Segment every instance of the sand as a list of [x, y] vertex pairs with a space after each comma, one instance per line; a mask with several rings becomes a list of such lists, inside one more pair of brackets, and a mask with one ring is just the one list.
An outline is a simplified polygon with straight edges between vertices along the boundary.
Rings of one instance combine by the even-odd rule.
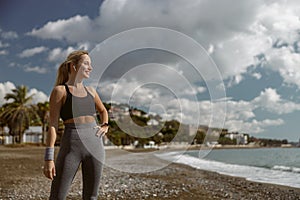
[[[134, 154], [124, 151], [106, 150], [106, 165], [104, 168], [100, 189], [99, 199], [202, 199], [206, 200], [213, 199], [259, 199], [263, 200], [270, 199], [280, 199], [284, 200], [289, 199], [300, 199], [300, 189], [270, 184], [259, 183], [248, 181], [242, 178], [227, 176], [212, 172], [192, 168], [184, 165], [172, 163], [168, 163], [148, 153], [144, 154], [140, 152]], [[0, 199], [48, 199], [51, 181], [44, 177], [42, 172], [44, 147], [22, 147], [14, 148], [0, 146], [0, 167], [1, 171], [0, 176]], [[81, 199], [82, 190], [81, 173], [79, 170], [70, 189], [69, 195], [67, 199]]]

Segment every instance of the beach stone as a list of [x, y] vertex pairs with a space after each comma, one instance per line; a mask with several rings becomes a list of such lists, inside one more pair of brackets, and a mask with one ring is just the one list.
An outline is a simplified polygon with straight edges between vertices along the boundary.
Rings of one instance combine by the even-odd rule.
[[[297, 200], [300, 196], [300, 189], [261, 183], [250, 182], [240, 178], [221, 175], [216, 173], [204, 171], [178, 164], [173, 163], [162, 169], [146, 173], [130, 173], [119, 171], [108, 166], [104, 167], [99, 193], [99, 199], [117, 200], [118, 199], [126, 200], [143, 199], [181, 199], [185, 200], [196, 199], [203, 199], [207, 200], [216, 199], [248, 200], [252, 199], [263, 200]], [[44, 200], [48, 199], [51, 182], [42, 176], [42, 166], [43, 148], [31, 148], [9, 149], [0, 147], [0, 167], [1, 171], [0, 178], [0, 200], [14, 199], [34, 200], [39, 199]], [[78, 172], [70, 189], [68, 200], [77, 200], [81, 199], [82, 193], [82, 174]], [[121, 166], [124, 159], [126, 166], [136, 165], [126, 160], [126, 156], [123, 155], [123, 161], [118, 161]], [[114, 155], [109, 151], [107, 159]], [[136, 167], [142, 167], [144, 166], [137, 162]], [[154, 161], [159, 162], [160, 160]]]

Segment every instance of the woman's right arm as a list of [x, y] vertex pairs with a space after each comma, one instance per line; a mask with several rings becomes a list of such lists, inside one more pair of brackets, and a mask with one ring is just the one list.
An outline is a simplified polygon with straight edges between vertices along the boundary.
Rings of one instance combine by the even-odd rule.
[[[50, 105], [50, 111], [49, 128], [47, 137], [46, 142], [46, 148], [54, 148], [54, 145], [56, 140], [56, 136], [58, 128], [58, 124], [60, 115], [60, 111], [65, 93], [63, 86], [56, 86], [51, 93], [50, 98], [49, 107]], [[48, 178], [52, 180], [55, 175], [55, 170], [54, 159], [50, 159], [52, 160], [45, 160], [44, 167], [44, 175]]]

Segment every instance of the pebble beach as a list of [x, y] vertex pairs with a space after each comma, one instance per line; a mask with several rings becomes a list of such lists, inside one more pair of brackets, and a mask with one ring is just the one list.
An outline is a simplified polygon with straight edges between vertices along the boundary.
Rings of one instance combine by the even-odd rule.
[[[165, 162], [155, 157], [148, 158], [149, 164], [143, 160], [131, 160], [125, 153], [120, 154], [117, 150], [106, 150], [106, 159], [108, 164], [104, 167], [102, 179], [99, 194], [99, 199], [123, 199], [127, 200], [132, 199], [200, 199], [206, 200], [215, 199], [234, 199], [283, 200], [293, 200], [300, 199], [300, 188], [295, 188], [277, 185], [253, 182], [241, 178], [223, 175], [216, 173], [192, 168], [181, 164], [169, 163], [164, 167], [159, 169], [142, 173], [135, 173], [135, 169], [141, 170], [144, 166], [147, 171], [147, 167]], [[49, 194], [51, 181], [44, 177], [42, 172], [44, 147], [0, 147], [1, 172], [0, 175], [0, 200], [13, 199], [47, 199]], [[70, 189], [69, 195], [67, 199], [73, 200], [81, 199], [82, 190], [81, 171], [79, 170]], [[112, 165], [121, 167], [118, 169], [112, 167]]]

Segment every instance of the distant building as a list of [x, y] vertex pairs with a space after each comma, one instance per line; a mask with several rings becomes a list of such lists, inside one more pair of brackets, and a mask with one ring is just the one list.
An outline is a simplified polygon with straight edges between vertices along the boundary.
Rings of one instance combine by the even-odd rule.
[[152, 125], [156, 126], [160, 124], [159, 123], [158, 121], [154, 119], [151, 119], [147, 121], [147, 125]]
[[[23, 142], [26, 143], [41, 143], [42, 141], [42, 127], [40, 126], [31, 126], [24, 132], [23, 137]], [[13, 136], [9, 135], [9, 131], [8, 127], [4, 127], [4, 128], [0, 137], [0, 144], [12, 144], [13, 142]]]
[[248, 144], [248, 138], [249, 140], [248, 136], [249, 138], [248, 134], [244, 134], [236, 132], [234, 133], [230, 133], [224, 136], [226, 137], [232, 139], [230, 140], [236, 139], [236, 144], [239, 145], [244, 145]]
[[26, 143], [41, 143], [42, 141], [42, 127], [40, 126], [30, 126], [29, 129], [27, 129], [23, 135], [23, 142]]
[[108, 112], [109, 118], [109, 119], [113, 120], [117, 120], [116, 121], [123, 118], [124, 116], [128, 116], [129, 114], [129, 108], [125, 106], [119, 106], [115, 105], [117, 106], [111, 106], [111, 107]]
[[155, 149], [158, 149], [158, 147], [155, 143], [154, 141], [150, 141], [142, 147], [146, 148], [144, 149], [153, 149], [151, 148]]
[[248, 135], [244, 134], [239, 134], [239, 136], [237, 138], [237, 145], [241, 144], [244, 145], [248, 144]]
[[131, 110], [131, 114], [136, 116], [141, 117], [142, 116], [142, 112], [139, 110], [133, 109], [135, 110]]

